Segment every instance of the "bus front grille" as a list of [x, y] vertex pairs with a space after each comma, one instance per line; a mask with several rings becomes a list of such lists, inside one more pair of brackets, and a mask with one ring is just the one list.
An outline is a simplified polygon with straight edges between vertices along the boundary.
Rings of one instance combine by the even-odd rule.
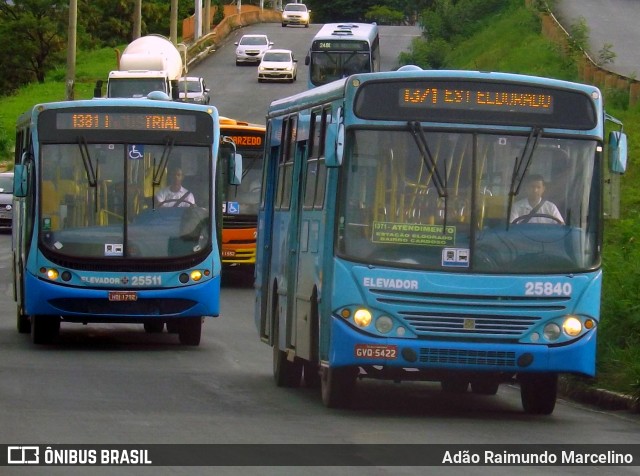
[[438, 365], [456, 365], [479, 366], [506, 367], [511, 367], [516, 365], [516, 359], [515, 352], [493, 351], [489, 351], [465, 349], [446, 349], [420, 348], [419, 361], [422, 363]]
[[60, 311], [62, 316], [66, 313], [75, 314], [83, 314], [95, 316], [146, 316], [150, 317], [157, 316], [174, 316], [189, 310], [197, 304], [195, 301], [184, 299], [138, 299], [137, 301], [123, 302], [109, 301], [105, 299], [73, 299], [59, 298], [61, 299], [51, 299], [50, 304]]
[[568, 312], [567, 307], [568, 297], [527, 297], [521, 296], [406, 292], [394, 290], [370, 289], [376, 301], [392, 308], [400, 319], [419, 337], [428, 338], [448, 337], [487, 339], [500, 339], [517, 340], [523, 336], [541, 321]]

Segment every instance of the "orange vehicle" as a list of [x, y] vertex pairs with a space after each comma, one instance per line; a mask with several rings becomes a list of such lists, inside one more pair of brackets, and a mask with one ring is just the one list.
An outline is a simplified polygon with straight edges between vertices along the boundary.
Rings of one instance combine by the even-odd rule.
[[221, 135], [229, 137], [236, 145], [237, 151], [243, 158], [242, 184], [238, 185], [225, 184], [222, 196], [223, 204], [223, 222], [221, 254], [223, 267], [244, 267], [248, 271], [253, 272], [256, 256], [257, 216], [262, 185], [262, 166], [264, 138], [266, 129], [264, 125], [254, 124], [220, 116]]

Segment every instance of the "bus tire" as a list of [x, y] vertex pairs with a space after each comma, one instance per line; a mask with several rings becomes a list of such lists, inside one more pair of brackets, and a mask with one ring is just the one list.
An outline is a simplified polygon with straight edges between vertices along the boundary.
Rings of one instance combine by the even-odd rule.
[[521, 394], [521, 399], [524, 411], [529, 414], [548, 415], [552, 413], [555, 407], [557, 392], [558, 374], [542, 373], [540, 374], [520, 374], [518, 378], [520, 384]]
[[467, 392], [469, 385], [469, 381], [465, 379], [458, 378], [452, 377], [454, 378], [445, 379], [441, 381], [441, 387], [442, 391], [446, 393], [457, 394], [462, 394]]
[[146, 333], [162, 333], [164, 329], [164, 323], [163, 321], [155, 320], [152, 320], [144, 322], [143, 326]]
[[31, 316], [31, 335], [33, 344], [44, 345], [52, 343], [59, 333], [60, 327], [60, 320], [59, 316], [45, 315], [38, 315], [34, 316]]
[[201, 340], [202, 324], [202, 317], [197, 317], [195, 318], [183, 318], [181, 321], [178, 333], [180, 343], [184, 345], [194, 346], [198, 346]]
[[474, 394], [483, 395], [496, 395], [499, 387], [499, 382], [494, 380], [481, 380], [477, 381], [471, 381], [471, 389]]
[[27, 334], [31, 332], [31, 322], [29, 316], [24, 314], [22, 310], [21, 306], [17, 306], [16, 311], [16, 319], [17, 329], [19, 333], [23, 334]]
[[358, 368], [346, 367], [321, 367], [321, 391], [323, 404], [329, 408], [346, 408], [350, 406], [352, 397], [355, 387], [358, 372]]
[[174, 319], [166, 321], [166, 328], [168, 333], [172, 333], [174, 334], [179, 333], [180, 326], [178, 321]]
[[302, 361], [298, 358], [296, 358], [292, 361], [289, 360], [286, 352], [279, 349], [279, 333], [278, 326], [276, 326], [274, 336], [273, 349], [273, 374], [275, 382], [278, 387], [291, 387], [289, 388], [299, 387], [302, 377], [302, 372], [303, 368]]

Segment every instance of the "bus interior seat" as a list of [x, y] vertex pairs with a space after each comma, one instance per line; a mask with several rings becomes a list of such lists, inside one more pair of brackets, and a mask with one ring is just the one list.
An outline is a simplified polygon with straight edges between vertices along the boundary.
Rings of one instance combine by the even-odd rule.
[[42, 188], [42, 214], [43, 218], [50, 218], [51, 222], [51, 230], [54, 231], [59, 229], [59, 208], [60, 202], [59, 195], [52, 180], [43, 180], [41, 184]]

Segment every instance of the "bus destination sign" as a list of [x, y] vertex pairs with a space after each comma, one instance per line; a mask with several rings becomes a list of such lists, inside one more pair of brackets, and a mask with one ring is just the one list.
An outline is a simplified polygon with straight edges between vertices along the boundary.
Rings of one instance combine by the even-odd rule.
[[354, 103], [354, 113], [361, 118], [371, 120], [415, 121], [464, 124], [490, 124], [494, 125], [527, 126], [589, 130], [597, 126], [597, 95], [591, 95], [585, 92], [559, 87], [550, 87], [519, 82], [496, 82], [469, 79], [451, 78], [424, 79], [417, 78], [413, 80], [383, 80], [373, 79], [359, 84]]
[[262, 148], [263, 144], [263, 137], [260, 135], [253, 135], [247, 134], [233, 133], [228, 136], [233, 140], [237, 147], [246, 148]]
[[552, 95], [535, 91], [522, 90], [518, 91], [508, 90], [479, 90], [463, 88], [451, 88], [442, 86], [422, 88], [401, 88], [398, 93], [400, 107], [451, 109], [484, 110], [492, 111], [501, 110], [520, 112], [552, 114], [554, 103]]
[[355, 40], [337, 40], [329, 39], [327, 40], [317, 40], [313, 42], [312, 51], [368, 51], [369, 47], [367, 41]]
[[77, 111], [75, 112], [57, 112], [56, 117], [56, 126], [58, 130], [116, 130], [161, 131], [175, 131], [196, 132], [196, 119], [194, 115], [167, 113], [101, 112]]

